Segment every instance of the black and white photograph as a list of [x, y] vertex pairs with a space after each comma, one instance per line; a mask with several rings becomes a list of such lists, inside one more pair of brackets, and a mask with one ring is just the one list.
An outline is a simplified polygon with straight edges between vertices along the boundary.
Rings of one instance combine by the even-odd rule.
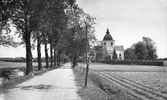
[[167, 100], [167, 0], [0, 0], [0, 100]]

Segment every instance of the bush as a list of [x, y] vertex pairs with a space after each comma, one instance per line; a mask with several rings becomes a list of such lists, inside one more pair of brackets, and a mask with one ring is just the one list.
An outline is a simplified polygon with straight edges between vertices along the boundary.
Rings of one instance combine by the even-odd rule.
[[1, 75], [0, 76], [4, 78], [9, 80], [10, 79], [10, 75], [14, 72], [11, 70], [4, 70], [0, 72]]
[[[25, 73], [24, 70], [25, 72], [25, 68], [3, 68], [5, 69], [1, 69], [0, 72], [0, 77], [4, 78], [6, 80], [7, 79], [8, 80], [14, 77], [19, 76], [19, 74], [20, 72]], [[23, 75], [24, 75], [24, 74], [23, 73]]]

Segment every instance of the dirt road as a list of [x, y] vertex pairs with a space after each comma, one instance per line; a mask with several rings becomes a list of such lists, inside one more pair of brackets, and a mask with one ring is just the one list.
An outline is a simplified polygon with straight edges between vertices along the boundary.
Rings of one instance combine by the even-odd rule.
[[80, 100], [80, 99], [77, 93], [77, 87], [76, 87], [73, 73], [72, 69], [69, 67], [71, 66], [70, 63], [68, 63], [61, 67], [61, 68], [50, 71], [40, 76], [36, 76], [33, 78], [11, 89], [5, 94], [0, 94], [0, 100]]

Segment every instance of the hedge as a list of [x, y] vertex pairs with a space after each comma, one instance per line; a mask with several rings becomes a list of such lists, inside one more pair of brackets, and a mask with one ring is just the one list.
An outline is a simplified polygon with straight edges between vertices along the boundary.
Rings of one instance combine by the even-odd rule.
[[[150, 65], [159, 66], [163, 66], [163, 64], [164, 66], [163, 61], [159, 61], [157, 60], [153, 61], [149, 61], [143, 60], [142, 61], [138, 60], [97, 60], [99, 61], [95, 60], [91, 60], [91, 62], [103, 63], [108, 64], [116, 64], [129, 65]], [[81, 62], [81, 60], [76, 60], [79, 62]]]
[[150, 65], [159, 66], [163, 66], [163, 61], [147, 61], [133, 60], [100, 60], [98, 61], [91, 61], [94, 62], [102, 63], [109, 64], [117, 64], [130, 65]]

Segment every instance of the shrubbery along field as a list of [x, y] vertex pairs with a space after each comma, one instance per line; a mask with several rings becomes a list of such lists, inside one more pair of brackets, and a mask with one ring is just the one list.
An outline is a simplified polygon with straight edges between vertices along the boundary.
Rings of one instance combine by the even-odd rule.
[[142, 60], [144, 61], [136, 60], [101, 60], [95, 61], [97, 60], [92, 60], [92, 62], [95, 62], [109, 64], [117, 64], [130, 65], [152, 65], [159, 66], [163, 66], [163, 61], [148, 61]]

